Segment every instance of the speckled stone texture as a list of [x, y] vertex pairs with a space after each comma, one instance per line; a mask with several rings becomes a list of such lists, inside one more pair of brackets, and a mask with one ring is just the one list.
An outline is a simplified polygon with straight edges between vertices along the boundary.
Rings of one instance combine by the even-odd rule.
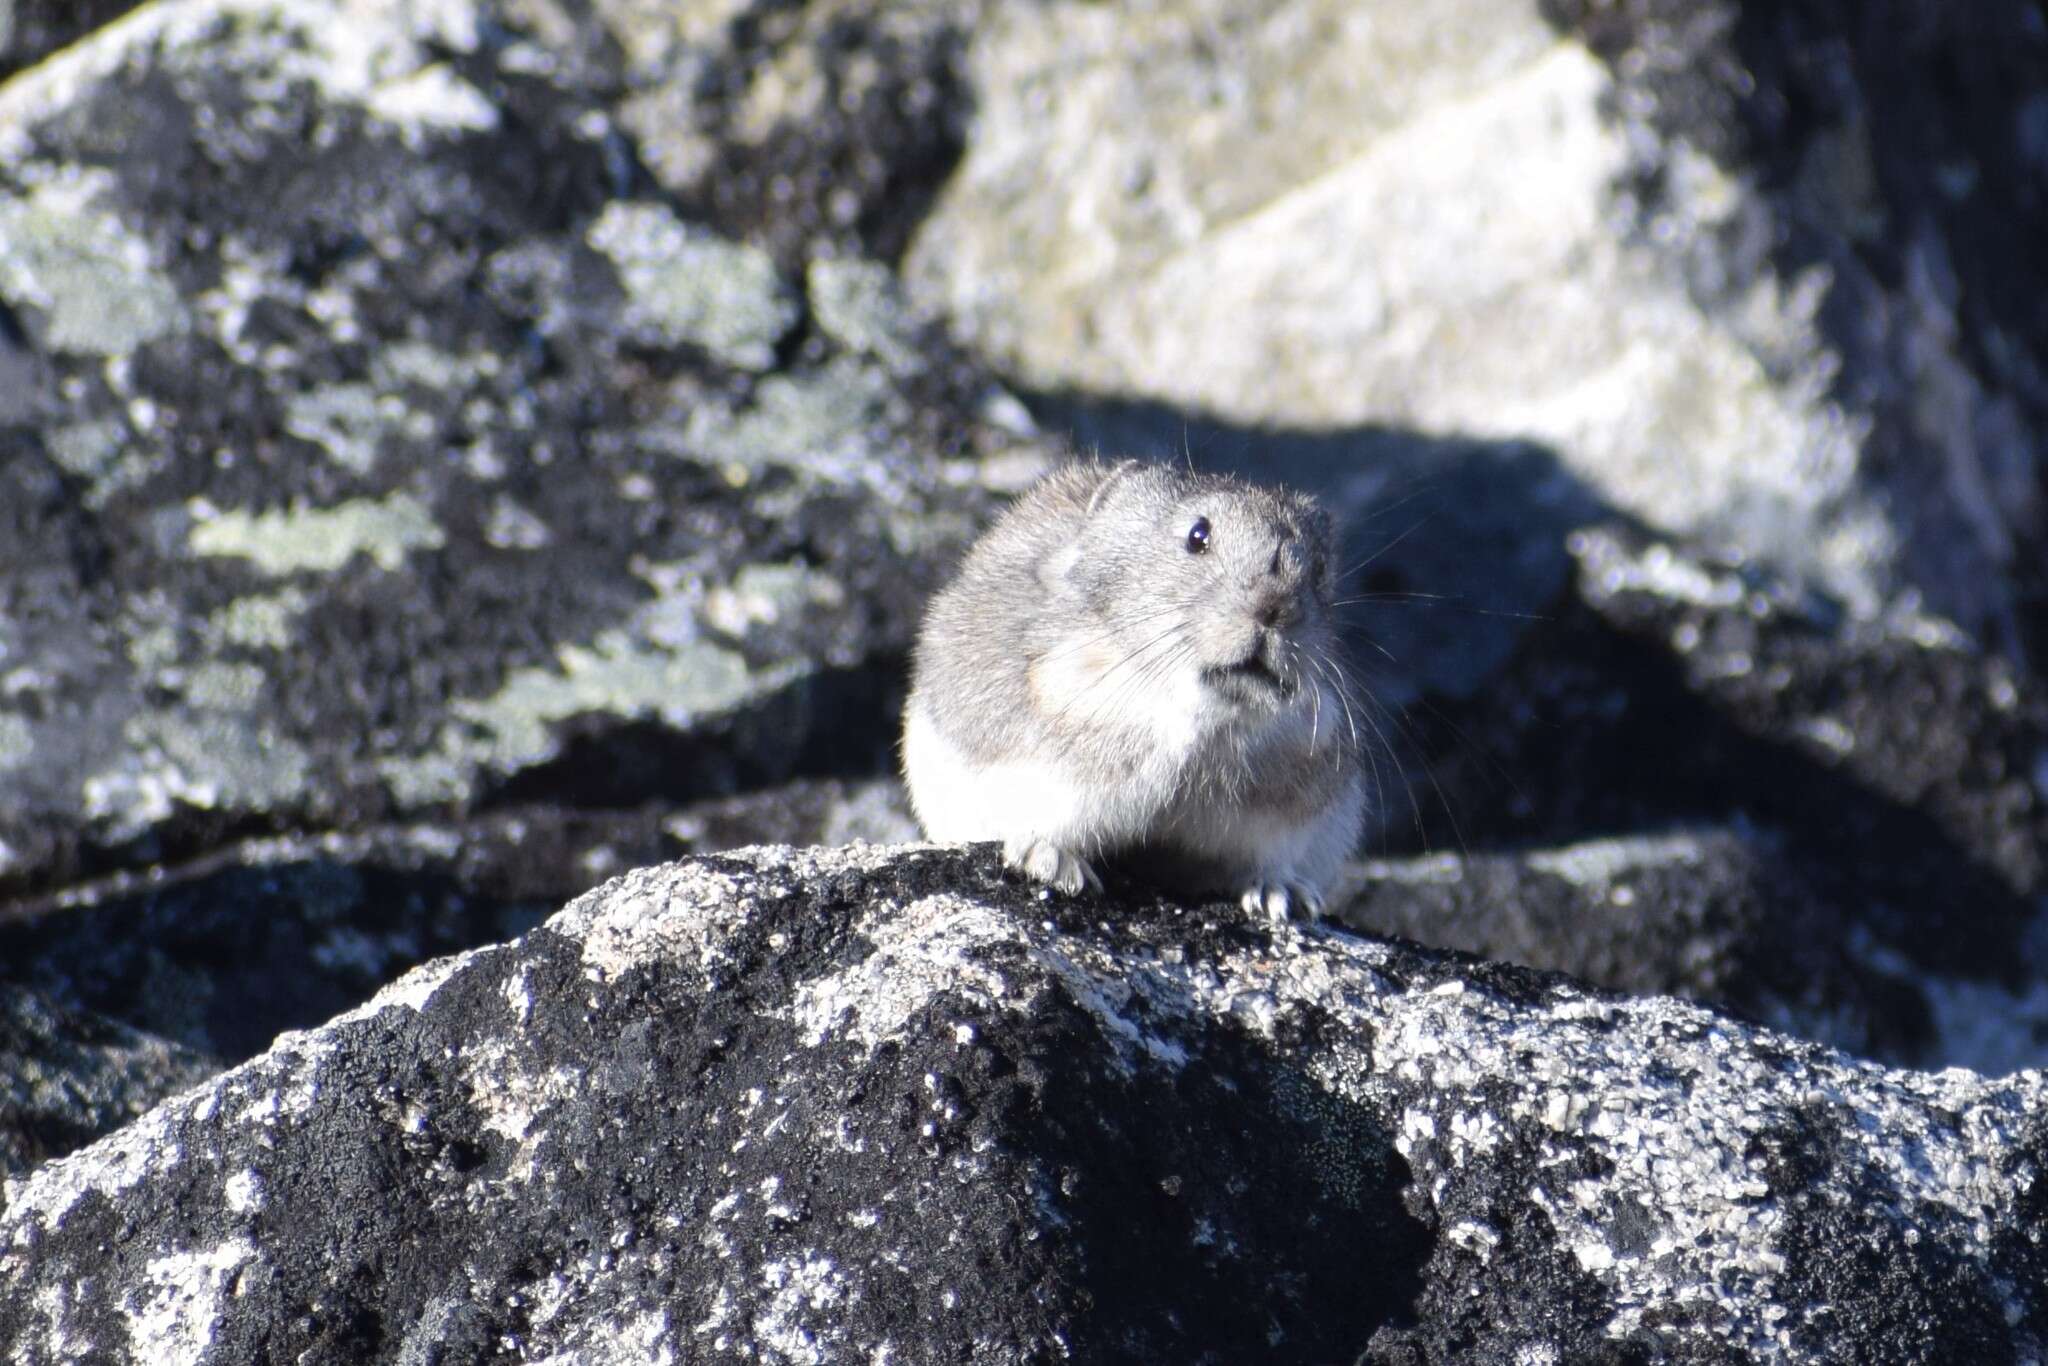
[[0, 420], [0, 581], [9, 585], [7, 690], [0, 700], [0, 888], [45, 889], [148, 863], [201, 857], [238, 837], [368, 825], [544, 798], [617, 807], [716, 796], [807, 770], [879, 766], [889, 741], [856, 737], [840, 713], [887, 706], [875, 661], [902, 655], [926, 591], [991, 502], [972, 462], [1018, 442], [978, 420], [976, 380], [956, 384], [852, 229], [775, 256], [718, 223], [686, 216], [646, 178], [606, 112], [621, 70], [492, 20], [492, 6], [202, 2], [149, 7], [0, 88], [0, 326], [24, 374]]
[[1616, 999], [1556, 978], [1329, 930], [1253, 925], [1228, 908], [1049, 903], [1001, 878], [993, 852], [856, 846], [835, 851], [752, 850], [631, 873], [586, 896], [519, 942], [434, 963], [318, 1031], [301, 1034], [93, 1147], [7, 1186], [0, 1235], [0, 1347], [10, 1361], [479, 1360], [1039, 1361], [2016, 1361], [2048, 1347], [2048, 1256], [2038, 1243], [2048, 1096], [2040, 1079], [1888, 1071], [1674, 1001]]
[[66, 1153], [142, 1114], [165, 1095], [203, 1080], [219, 1070], [217, 1059], [97, 1016], [58, 1007], [25, 988], [0, 982], [0, 1175], [17, 1176], [51, 1157]]
[[[856, 7], [810, 28], [617, 7], [199, 0], [145, 6], [92, 33], [111, 5], [69, 14], [74, 44], [0, 84], [0, 976], [232, 1062], [352, 1004], [421, 959], [516, 933], [606, 875], [698, 848], [752, 811], [751, 839], [909, 833], [869, 791], [891, 762], [897, 677], [922, 600], [979, 522], [1050, 450], [994, 386], [903, 305], [887, 261], [955, 144], [946, 14], [891, 20]], [[889, 74], [833, 100], [776, 110], [771, 65], [818, 51]], [[10, 6], [19, 41], [46, 46], [55, 10]], [[729, 168], [693, 185], [679, 142]]]
[[[873, 0], [0, 0], [0, 1170], [0, 1359], [430, 1360], [754, 1357], [1070, 1359], [2028, 1361], [2041, 1353], [2040, 1065], [2048, 1061], [2048, 530], [2045, 526], [2047, 42], [2038, 4], [1163, 0], [1146, 5]], [[1376, 808], [1330, 929], [1277, 931], [1147, 897], [1045, 906], [956, 853], [756, 855], [640, 874], [539, 932], [542, 920], [607, 877], [736, 846], [913, 838], [893, 771], [894, 713], [917, 612], [966, 541], [1072, 434], [1077, 443], [1301, 484], [1348, 523], [1347, 613]], [[459, 965], [350, 1014], [418, 963], [466, 952]]]

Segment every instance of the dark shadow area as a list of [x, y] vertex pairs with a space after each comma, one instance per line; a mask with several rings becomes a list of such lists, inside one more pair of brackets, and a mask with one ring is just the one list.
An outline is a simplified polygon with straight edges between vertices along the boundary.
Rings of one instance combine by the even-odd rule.
[[22, 320], [0, 300], [0, 428], [17, 427], [28, 428], [45, 416], [50, 400], [48, 366], [30, 343]]
[[[1411, 715], [1438, 784], [1460, 798], [1451, 812], [1423, 804], [1412, 827], [1386, 834], [1403, 853], [1434, 849], [1548, 846], [1619, 833], [1649, 833], [1704, 825], [1767, 830], [1785, 841], [1784, 854], [1880, 941], [1903, 948], [1921, 966], [2015, 984], [2029, 969], [2020, 941], [2034, 918], [2031, 904], [1996, 867], [1949, 835], [1929, 812], [1900, 803], [1790, 744], [1752, 732], [1693, 688], [1667, 648], [1616, 631], [1611, 624], [1581, 609], [1535, 632], [1493, 688], [1479, 698], [1441, 700]], [[1484, 798], [1504, 774], [1517, 789], [1506, 804]]]
[[592, 714], [559, 723], [560, 753], [553, 759], [526, 767], [480, 792], [475, 809], [485, 814], [544, 802], [586, 809], [623, 809], [656, 803], [672, 805], [728, 796], [794, 780], [867, 777], [895, 772], [897, 724], [907, 689], [907, 662], [884, 656], [857, 668], [822, 670], [771, 692], [752, 705], [722, 717], [706, 718], [682, 732], [657, 720]]
[[994, 1119], [1039, 1166], [1045, 1207], [1057, 1211], [1072, 1262], [1073, 1343], [1077, 1360], [1146, 1362], [1203, 1360], [1319, 1363], [1357, 1360], [1378, 1332], [1409, 1327], [1436, 1238], [1402, 1201], [1411, 1170], [1374, 1114], [1312, 1080], [1295, 1062], [1233, 1031], [1216, 1030], [1197, 1061], [1180, 1068], [1146, 1068], [1129, 1077], [1097, 1063], [1107, 1049], [1084, 1007], [1067, 1003], [1015, 1044], [1029, 1102]]
[[1251, 427], [1149, 400], [1026, 391], [1021, 396], [1045, 430], [1068, 437], [1077, 451], [1109, 457], [1132, 456], [1291, 485], [1315, 494], [1339, 520], [1346, 571], [1339, 590], [1349, 602], [1342, 615], [1354, 665], [1385, 706], [1430, 693], [1459, 693], [1477, 687], [1497, 669], [1527, 629], [1559, 599], [1573, 571], [1564, 540], [1572, 529], [1619, 514], [1538, 443], [1432, 436], [1377, 424], [1325, 432]]
[[202, 1081], [218, 1069], [213, 1060], [136, 1032], [89, 1012], [59, 1008], [34, 991], [0, 980], [0, 1073], [8, 1078], [0, 1087], [0, 1181], [19, 1176], [48, 1159], [70, 1153], [140, 1114], [166, 1094]]
[[0, 976], [31, 987], [60, 1005], [94, 1012], [232, 1064], [265, 1049], [282, 1030], [312, 1027], [364, 1001], [380, 987], [421, 961], [521, 934], [559, 907], [559, 901], [484, 897], [455, 876], [369, 860], [353, 861], [309, 852], [271, 865], [223, 868], [153, 893], [122, 898], [0, 929]]

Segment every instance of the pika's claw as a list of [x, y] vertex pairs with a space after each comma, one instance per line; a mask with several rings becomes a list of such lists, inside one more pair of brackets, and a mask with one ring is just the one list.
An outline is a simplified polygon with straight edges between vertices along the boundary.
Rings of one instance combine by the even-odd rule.
[[1298, 911], [1311, 920], [1319, 918], [1324, 910], [1324, 899], [1317, 889], [1298, 882], [1281, 880], [1256, 883], [1244, 891], [1240, 899], [1241, 906], [1248, 914], [1261, 915], [1276, 923], [1285, 922]]
[[1075, 895], [1085, 888], [1100, 893], [1103, 884], [1089, 863], [1073, 852], [1044, 839], [1007, 841], [1003, 853], [1005, 865], [1032, 879], [1066, 895]]

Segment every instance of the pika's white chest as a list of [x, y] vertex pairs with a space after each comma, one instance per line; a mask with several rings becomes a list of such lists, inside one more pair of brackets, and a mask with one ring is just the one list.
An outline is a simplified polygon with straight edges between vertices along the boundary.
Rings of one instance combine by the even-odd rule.
[[978, 764], [947, 736], [915, 698], [907, 710], [903, 740], [904, 770], [915, 814], [929, 837], [942, 842], [1039, 838], [1079, 850], [1095, 851], [1142, 833], [1171, 795], [1172, 785], [1152, 777], [1143, 763], [1125, 770], [1120, 778], [1105, 779], [1100, 772], [1079, 772], [1051, 753], [1013, 756]]

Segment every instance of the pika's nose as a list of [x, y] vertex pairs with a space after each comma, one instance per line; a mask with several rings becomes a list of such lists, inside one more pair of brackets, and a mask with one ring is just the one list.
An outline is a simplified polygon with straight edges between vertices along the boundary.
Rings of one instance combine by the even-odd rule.
[[1263, 627], [1272, 628], [1290, 626], [1303, 617], [1302, 597], [1307, 577], [1307, 556], [1297, 539], [1288, 536], [1276, 545], [1267, 571], [1258, 587], [1254, 607], [1254, 619]]
[[1279, 628], [1293, 625], [1301, 619], [1302, 611], [1298, 592], [1281, 590], [1262, 592], [1254, 610], [1254, 616], [1260, 626], [1268, 628]]

